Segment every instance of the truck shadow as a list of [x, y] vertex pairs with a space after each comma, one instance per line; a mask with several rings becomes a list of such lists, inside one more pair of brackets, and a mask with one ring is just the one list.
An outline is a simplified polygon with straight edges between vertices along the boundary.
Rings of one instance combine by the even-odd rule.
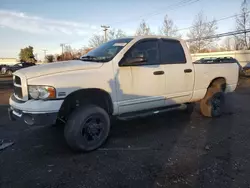
[[[153, 187], [231, 187], [234, 181], [235, 176], [232, 163], [232, 157], [231, 146], [233, 141], [232, 134], [233, 136], [232, 128], [234, 121], [233, 113], [231, 111], [232, 109], [230, 101], [227, 102], [225, 112], [222, 117], [215, 119], [197, 117], [197, 112], [192, 118], [192, 122], [190, 125], [193, 130], [191, 131], [184, 131], [173, 151], [171, 157], [164, 166], [155, 179]], [[190, 137], [190, 140], [186, 138]]]

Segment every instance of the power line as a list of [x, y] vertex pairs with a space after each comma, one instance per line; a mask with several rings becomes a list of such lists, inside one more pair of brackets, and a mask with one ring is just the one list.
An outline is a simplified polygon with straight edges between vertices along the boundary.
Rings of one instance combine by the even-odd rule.
[[[179, 2], [174, 4], [170, 5], [167, 7], [160, 9], [166, 11], [166, 10], [170, 11], [168, 10], [174, 10], [181, 7], [192, 4], [201, 0], [183, 0]], [[140, 19], [146, 16], [152, 16], [157, 15], [163, 13], [158, 11], [157, 12], [153, 12], [142, 15], [137, 18], [133, 17], [130, 18], [125, 20], [112, 23], [108, 24], [110, 25], [114, 25], [120, 23], [124, 23], [132, 20], [134, 21], [135, 19], [139, 19], [140, 17]]]
[[[171, 9], [169, 10], [173, 10], [180, 7], [181, 7], [192, 4], [200, 0], [182, 0], [184, 1], [180, 1], [178, 4], [180, 5], [178, 6], [173, 9]], [[241, 14], [235, 14], [233, 15], [219, 19], [215, 19], [216, 23], [217, 22], [225, 20], [238, 16], [243, 15]], [[189, 29], [194, 27], [195, 26], [190, 26], [190, 27], [179, 29], [176, 31], [180, 31]], [[155, 15], [160, 14], [159, 12], [157, 13], [152, 13], [143, 15], [145, 16], [146, 15], [151, 16]], [[123, 23], [129, 20], [124, 20], [124, 21], [112, 23], [115, 24], [119, 23]], [[203, 24], [202, 25], [211, 23], [214, 21], [208, 21], [210, 22], [206, 22]], [[173, 5], [177, 5], [177, 4], [173, 4], [169, 6], [169, 8], [175, 6]], [[249, 11], [245, 13], [250, 13], [250, 11]], [[140, 18], [144, 16], [142, 15], [141, 17], [140, 15]], [[169, 9], [164, 9], [164, 10], [168, 10]], [[133, 19], [134, 21], [134, 18]]]
[[[229, 19], [237, 16], [238, 16], [243, 14], [236, 14], [234, 15], [233, 15], [226, 17], [216, 20], [215, 18], [216, 23], [217, 22]], [[179, 29], [175, 31], [180, 31], [189, 29], [194, 27], [195, 26], [190, 26], [190, 27]], [[207, 22], [206, 22], [200, 25], [203, 25], [208, 24], [213, 22], [215, 20]], [[246, 13], [250, 13], [250, 11], [249, 11]]]
[[[174, 9], [169, 9], [171, 10], [191, 4], [195, 3], [196, 2], [201, 0], [183, 0], [181, 1], [177, 4], [173, 4], [168, 7], [169, 8], [175, 6], [179, 4], [179, 6], [172, 8]], [[216, 22], [217, 22], [229, 19], [237, 16], [241, 15], [243, 14], [236, 14], [222, 18], [216, 20]], [[175, 31], [180, 31], [189, 29], [194, 27], [195, 26], [189, 26], [191, 27], [182, 28]], [[123, 20], [125, 21], [115, 22], [113, 24], [119, 23], [123, 23], [127, 21], [130, 21], [128, 20]], [[208, 21], [210, 22], [206, 22], [201, 25], [212, 23], [214, 21]], [[149, 15], [156, 15], [160, 13], [158, 13], [152, 13]], [[106, 31], [102, 30], [105, 32], [105, 36], [107, 40], [106, 33], [107, 30], [105, 28]], [[249, 11], [245, 13], [250, 13], [250, 11]], [[169, 10], [165, 8], [164, 10]], [[110, 28], [110, 26], [107, 27]], [[135, 19], [134, 17], [133, 20]]]
[[[178, 6], [174, 8], [170, 9], [165, 9], [163, 10], [168, 10], [168, 11], [172, 10], [176, 10], [178, 8], [186, 6], [197, 2], [201, 0], [190, 0], [188, 1], [181, 5], [181, 4]], [[161, 12], [157, 12], [152, 14], [149, 16], [153, 16], [163, 13]]]
[[188, 39], [185, 41], [190, 42], [191, 42], [199, 40], [206, 40], [216, 38], [224, 37], [226, 36], [237, 35], [245, 33], [249, 33], [250, 31], [250, 27], [249, 29], [237, 31], [234, 31], [223, 33], [218, 34], [210, 36], [200, 38]]
[[[177, 8], [192, 4], [201, 0], [181, 0], [180, 2], [170, 5], [169, 6], [164, 8], [164, 10], [162, 7], [162, 10], [166, 11], [167, 10], [175, 10]], [[129, 19], [125, 20], [112, 23], [111, 23], [107, 25], [113, 25], [119, 23], [124, 23], [131, 20], [135, 20], [135, 17], [132, 18], [132, 17]], [[154, 13], [150, 13], [148, 14], [148, 13], [140, 16], [138, 17], [142, 17], [146, 15], [154, 15], [161, 14], [158, 12], [152, 12]], [[107, 33], [106, 34], [107, 29], [106, 31], [102, 30], [106, 33], [105, 36], [106, 37], [105, 42], [107, 39], [106, 35]], [[168, 8], [172, 8], [173, 9], [168, 9]], [[110, 26], [107, 27], [110, 28]], [[72, 43], [74, 42], [69, 42]], [[178, 7], [175, 7], [176, 6]]]
[[[173, 4], [172, 4], [167, 7], [161, 9], [165, 11], [168, 10], [174, 10], [178, 8], [192, 4], [197, 2], [201, 0], [181, 0], [180, 2]], [[135, 20], [135, 17], [132, 18], [132, 17], [129, 19], [125, 20], [112, 23], [111, 23], [107, 25], [113, 25], [119, 23], [124, 23], [131, 20]], [[158, 12], [154, 12], [152, 13], [146, 14], [139, 16], [140, 18], [146, 15], [146, 16], [149, 15], [147, 16], [152, 15], [156, 15], [161, 13]], [[105, 39], [106, 37], [105, 41], [107, 40], [107, 36], [106, 35], [107, 35], [106, 31], [108, 30], [105, 29], [103, 30], [105, 33]], [[107, 27], [110, 28], [110, 26]]]

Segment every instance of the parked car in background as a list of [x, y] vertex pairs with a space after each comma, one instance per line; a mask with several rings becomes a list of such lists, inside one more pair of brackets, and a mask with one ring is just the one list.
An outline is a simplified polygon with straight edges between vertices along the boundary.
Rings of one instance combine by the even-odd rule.
[[37, 64], [33, 63], [21, 62], [22, 63], [18, 63], [14, 65], [6, 65], [1, 68], [1, 73], [4, 74], [8, 75], [12, 75], [13, 73], [14, 72], [23, 68], [24, 68], [36, 65]]
[[250, 76], [250, 62], [248, 63], [243, 67], [242, 68], [242, 75], [245, 76]]
[[244, 66], [242, 66], [235, 58], [235, 60], [239, 67], [239, 76], [244, 76], [242, 77], [246, 76], [250, 76], [250, 62], [248, 63]]
[[1, 64], [0, 67], [0, 73], [2, 73], [2, 68], [6, 66], [6, 64]]

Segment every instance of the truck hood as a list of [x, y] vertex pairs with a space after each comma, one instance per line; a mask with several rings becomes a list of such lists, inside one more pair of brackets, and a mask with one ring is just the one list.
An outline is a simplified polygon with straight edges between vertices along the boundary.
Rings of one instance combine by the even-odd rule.
[[48, 75], [52, 74], [65, 72], [77, 70], [94, 69], [101, 67], [103, 64], [104, 63], [97, 62], [93, 62], [77, 60], [69, 60], [71, 61], [66, 61], [50, 63], [46, 64], [38, 65], [22, 69], [19, 70], [14, 73], [15, 75], [15, 73], [19, 74], [20, 73], [24, 75], [28, 79], [41, 76]]

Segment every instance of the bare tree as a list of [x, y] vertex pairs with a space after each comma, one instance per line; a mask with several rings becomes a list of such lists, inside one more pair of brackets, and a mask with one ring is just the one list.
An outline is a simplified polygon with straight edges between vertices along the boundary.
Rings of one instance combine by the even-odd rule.
[[[97, 34], [93, 35], [89, 41], [89, 45], [91, 48], [95, 48], [99, 46], [104, 43], [105, 43], [105, 39], [103, 35], [100, 35]], [[115, 30], [117, 29], [113, 29], [108, 31], [106, 32], [108, 32], [107, 39], [110, 40], [111, 40], [124, 37], [126, 36], [125, 31], [124, 33], [121, 29]]]
[[208, 22], [206, 17], [204, 16], [202, 12], [201, 12], [197, 15], [196, 15], [193, 25], [187, 35], [189, 39], [192, 39], [192, 42], [189, 43], [190, 49], [190, 50], [192, 53], [199, 52], [204, 49], [207, 48], [211, 48], [212, 43], [218, 39], [203, 39], [210, 36], [215, 35], [217, 29], [217, 25], [216, 20], [215, 20]]
[[95, 34], [90, 38], [89, 42], [89, 46], [93, 48], [95, 48], [99, 46], [105, 42], [104, 36], [96, 34]]
[[136, 31], [135, 35], [137, 36], [146, 35], [151, 35], [152, 33], [150, 28], [149, 25], [146, 24], [145, 20], [142, 20], [142, 21], [139, 26], [137, 30]]
[[162, 27], [159, 29], [160, 33], [161, 34], [166, 36], [175, 37], [181, 37], [181, 36], [178, 32], [177, 25], [176, 27], [172, 19], [169, 18], [168, 15], [165, 15]]
[[71, 53], [73, 51], [71, 46], [69, 45], [65, 45], [64, 48], [64, 52], [68, 52]]
[[108, 40], [111, 40], [119, 38], [126, 37], [126, 36], [125, 32], [120, 29], [116, 30], [117, 29], [113, 29], [109, 31], [108, 36]]
[[53, 55], [51, 54], [47, 55], [46, 54], [46, 59], [48, 63], [50, 63], [54, 61], [55, 59]]
[[232, 42], [233, 38], [231, 37], [227, 37], [223, 40], [222, 49], [223, 47], [226, 51], [230, 51], [234, 49], [233, 46], [233, 40]]
[[247, 0], [243, 0], [242, 4], [241, 5], [241, 11], [240, 15], [236, 17], [236, 29], [239, 31], [244, 31], [246, 32], [241, 35], [239, 35], [236, 37], [235, 38], [237, 44], [238, 49], [250, 49], [250, 35], [245, 31], [250, 28], [250, 16], [248, 10], [248, 5]]

